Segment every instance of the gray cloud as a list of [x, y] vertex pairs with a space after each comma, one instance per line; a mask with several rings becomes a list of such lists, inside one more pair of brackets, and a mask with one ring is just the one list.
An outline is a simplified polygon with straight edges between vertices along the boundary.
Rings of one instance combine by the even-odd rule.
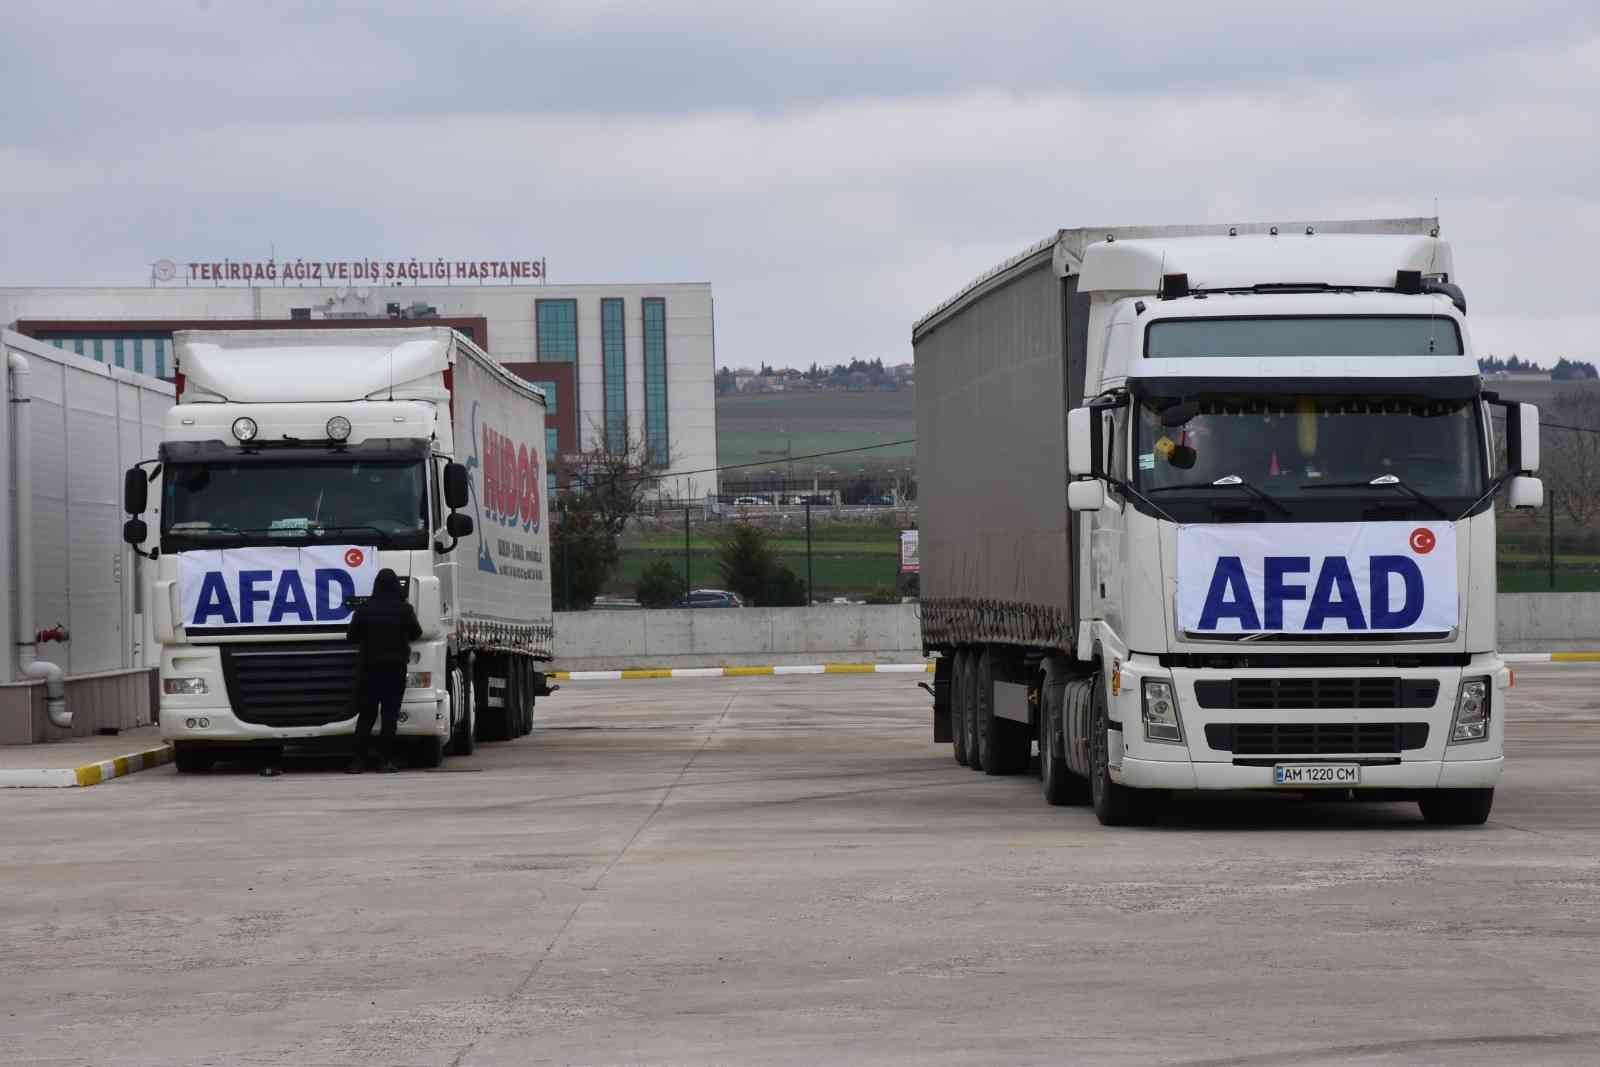
[[981, 18], [954, 9], [823, 2], [752, 19], [746, 6], [718, 1], [635, 13], [607, 2], [542, 4], [536, 17], [511, 4], [442, 16], [425, 4], [78, 8], [69, 34], [55, 5], [21, 18], [26, 60], [8, 79], [0, 162], [0, 282], [138, 282], [151, 258], [283, 256], [547, 254], [557, 280], [710, 279], [717, 293], [719, 358], [734, 363], [909, 355], [909, 322], [975, 274], [1060, 225], [1431, 213], [1436, 198], [1471, 297], [1479, 348], [1542, 357], [1600, 349], [1582, 270], [1600, 231], [1592, 121], [1600, 106], [1600, 31], [1590, 4], [1486, 5], [1451, 17], [1360, 2], [1328, 14], [1251, 1], [1062, 17], [1059, 4], [985, 8]]

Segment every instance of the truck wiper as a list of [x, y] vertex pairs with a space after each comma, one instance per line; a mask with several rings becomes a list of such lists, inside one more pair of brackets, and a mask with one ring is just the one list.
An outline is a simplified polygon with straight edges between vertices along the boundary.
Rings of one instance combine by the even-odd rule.
[[1171, 491], [1186, 490], [1242, 489], [1270, 506], [1279, 513], [1286, 516], [1291, 514], [1288, 508], [1274, 497], [1235, 474], [1230, 474], [1218, 478], [1211, 482], [1199, 482], [1157, 487], [1149, 490], [1151, 494]]
[[1352, 489], [1373, 487], [1392, 489], [1405, 493], [1432, 510], [1441, 518], [1450, 519], [1450, 514], [1437, 502], [1404, 482], [1398, 476], [1391, 474], [1384, 474], [1367, 481], [1330, 482], [1326, 483], [1317, 482], [1300, 484], [1299, 488], [1303, 490]]

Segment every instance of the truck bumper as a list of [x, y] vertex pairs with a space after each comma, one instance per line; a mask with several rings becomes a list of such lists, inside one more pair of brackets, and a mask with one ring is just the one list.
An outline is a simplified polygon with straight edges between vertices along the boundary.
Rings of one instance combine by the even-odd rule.
[[[1360, 790], [1389, 791], [1493, 787], [1502, 775], [1505, 708], [1512, 675], [1497, 654], [1476, 655], [1469, 664], [1431, 667], [1163, 668], [1154, 657], [1134, 656], [1122, 664], [1111, 706], [1122, 727], [1111, 765], [1112, 779], [1129, 787], [1171, 790], [1219, 790], [1252, 789], [1307, 791], [1306, 785], [1279, 786], [1274, 783], [1274, 764], [1360, 764]], [[1476, 742], [1452, 743], [1451, 734], [1462, 680], [1479, 677], [1490, 680], [1491, 714], [1486, 738]], [[1142, 714], [1142, 686], [1147, 679], [1169, 683], [1182, 725], [1182, 742], [1164, 742], [1147, 736]], [[1361, 731], [1362, 747], [1332, 746], [1312, 730], [1344, 740]], [[1395, 702], [1386, 707], [1378, 697], [1394, 692]], [[1351, 700], [1355, 686], [1362, 686], [1363, 700]], [[1297, 702], [1306, 696], [1320, 701], [1320, 705]], [[1319, 747], [1296, 746], [1296, 739]]]
[[[1112, 768], [1111, 777], [1120, 784], [1136, 788], [1171, 790], [1245, 790], [1256, 789], [1298, 792], [1308, 791], [1303, 787], [1282, 787], [1274, 784], [1272, 766], [1244, 766], [1220, 763], [1137, 759], [1124, 757], [1120, 769]], [[1420, 790], [1442, 788], [1492, 788], [1499, 781], [1503, 767], [1503, 756], [1484, 760], [1412, 761], [1386, 765], [1362, 766], [1360, 790]], [[1342, 762], [1336, 758], [1300, 759], [1284, 757], [1281, 763]]]
[[[228, 705], [200, 706], [190, 699], [162, 700], [160, 708], [160, 735], [167, 740], [197, 742], [246, 743], [302, 741], [353, 736], [356, 722], [355, 717], [315, 726], [275, 727], [240, 721]], [[441, 691], [431, 690], [408, 690], [402, 702], [397, 732], [398, 736], [447, 736], [449, 732], [448, 711]]]

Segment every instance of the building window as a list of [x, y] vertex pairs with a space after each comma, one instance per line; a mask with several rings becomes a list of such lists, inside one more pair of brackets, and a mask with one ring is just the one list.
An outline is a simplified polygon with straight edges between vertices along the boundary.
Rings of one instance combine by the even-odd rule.
[[542, 362], [576, 362], [578, 357], [577, 324], [577, 301], [572, 299], [536, 300], [537, 338], [537, 359]]
[[555, 414], [558, 409], [558, 398], [557, 383], [553, 381], [534, 381], [533, 384], [544, 392], [546, 400], [546, 414]]
[[649, 463], [659, 466], [668, 466], [669, 460], [665, 302], [663, 298], [645, 298], [642, 302], [644, 357], [645, 423], [646, 456]]
[[140, 373], [144, 373], [144, 338], [133, 338], [130, 342], [132, 349], [132, 357], [131, 364], [134, 371]]
[[627, 435], [624, 301], [620, 298], [602, 298], [601, 303], [604, 415], [604, 430], [607, 452], [619, 456], [627, 450]]
[[95, 360], [104, 363], [103, 339], [98, 337], [93, 339], [93, 347], [92, 345], [93, 357]]
[[73, 347], [75, 354], [81, 355], [85, 355], [84, 342], [84, 338], [73, 338]]
[[124, 339], [119, 337], [114, 340], [114, 362], [117, 367], [125, 367]]
[[166, 353], [168, 342], [167, 338], [156, 338], [154, 342], [154, 372], [158, 378], [168, 376]]
[[545, 432], [546, 440], [546, 450], [547, 464], [554, 464], [559, 454], [559, 437], [557, 428], [547, 427]]

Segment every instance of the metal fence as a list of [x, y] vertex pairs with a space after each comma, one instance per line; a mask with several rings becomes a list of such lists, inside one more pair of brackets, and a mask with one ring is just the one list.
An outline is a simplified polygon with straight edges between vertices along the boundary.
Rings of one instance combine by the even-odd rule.
[[1498, 591], [1502, 592], [1575, 592], [1600, 591], [1600, 518], [1581, 500], [1575, 500], [1550, 487], [1547, 480], [1545, 506], [1534, 512], [1515, 512], [1502, 508], [1498, 513], [1497, 540]]

